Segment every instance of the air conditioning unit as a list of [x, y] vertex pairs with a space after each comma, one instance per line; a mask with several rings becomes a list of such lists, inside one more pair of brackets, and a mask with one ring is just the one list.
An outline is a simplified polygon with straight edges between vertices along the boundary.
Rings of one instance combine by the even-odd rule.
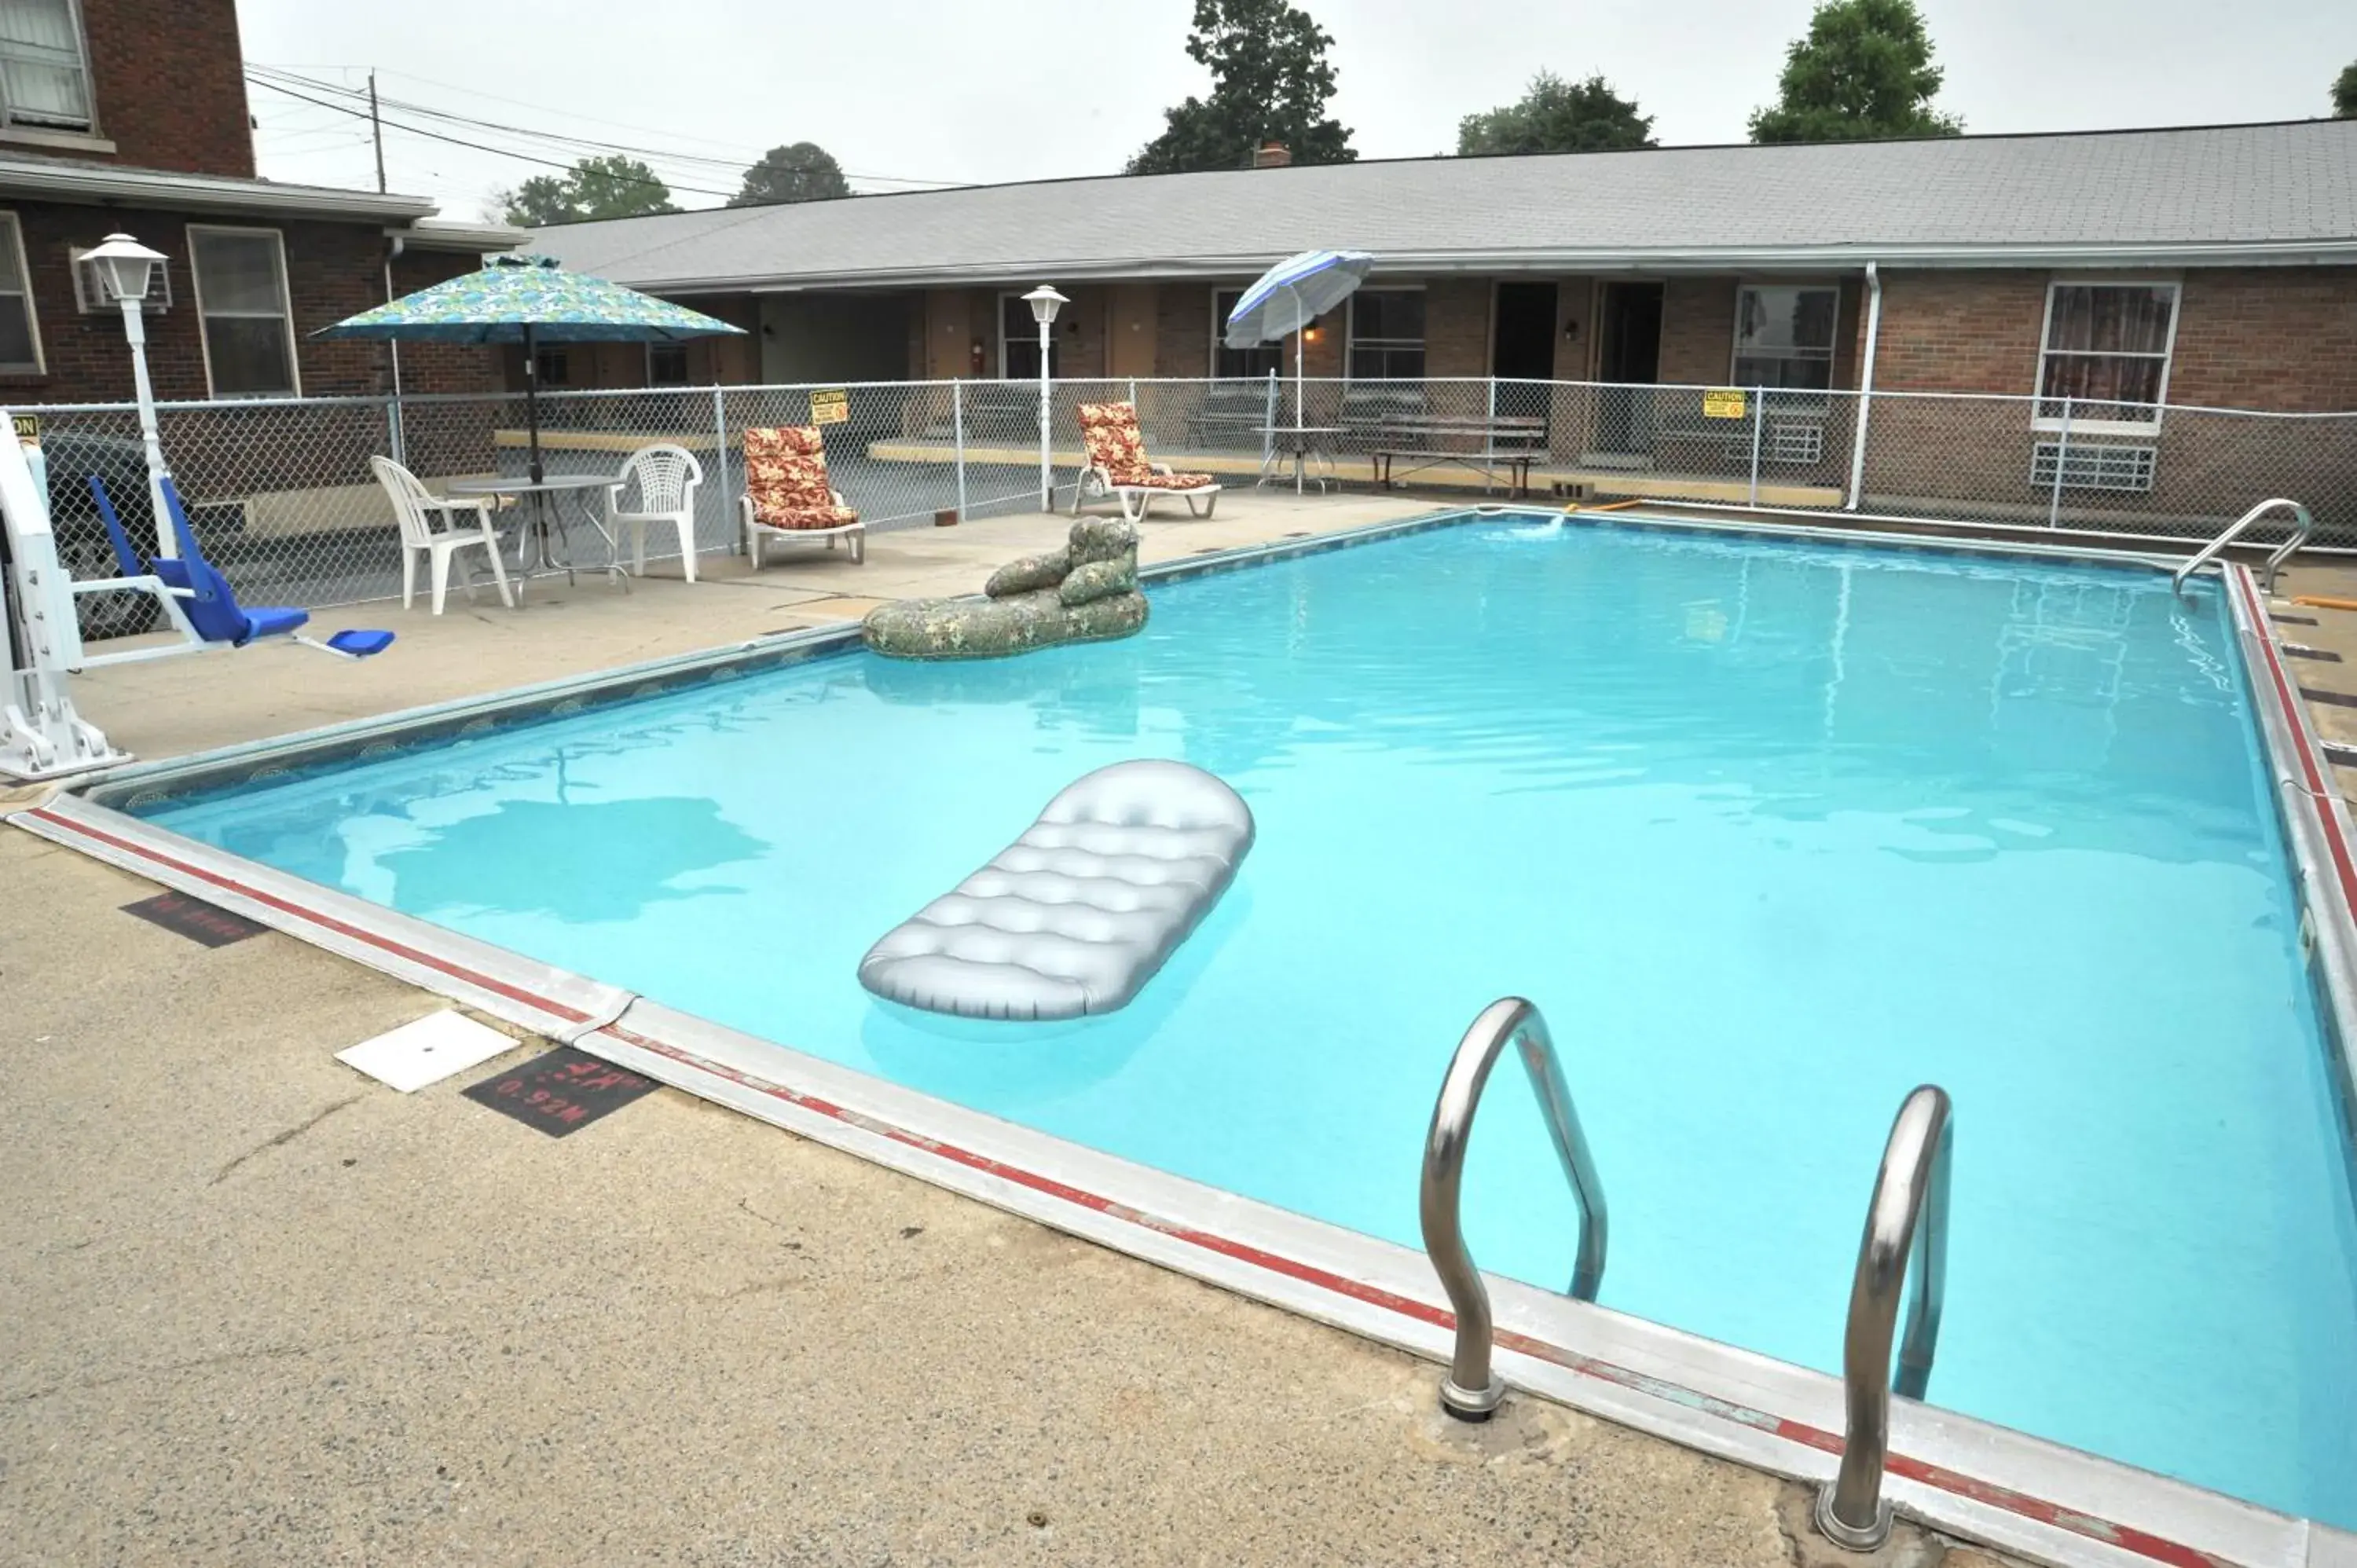
[[1822, 422], [1806, 420], [1780, 420], [1771, 418], [1767, 422], [1762, 456], [1765, 461], [1781, 464], [1814, 465], [1823, 459], [1824, 430]]
[[[78, 247], [70, 252], [77, 309], [85, 314], [118, 314], [120, 306], [102, 268], [89, 260], [89, 251]], [[154, 266], [149, 291], [142, 307], [146, 314], [160, 314], [169, 309], [173, 300], [169, 259]]]
[[2141, 493], [2153, 489], [2158, 454], [2153, 445], [2090, 441], [2040, 441], [2035, 444], [2029, 481], [2035, 489], [2050, 490], [2056, 487], [2059, 469], [2061, 488]]

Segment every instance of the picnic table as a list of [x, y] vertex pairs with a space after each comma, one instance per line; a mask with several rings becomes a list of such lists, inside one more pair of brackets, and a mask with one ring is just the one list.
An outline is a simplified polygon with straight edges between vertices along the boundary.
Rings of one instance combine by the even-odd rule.
[[1368, 433], [1373, 440], [1369, 449], [1375, 485], [1386, 490], [1412, 474], [1444, 466], [1462, 466], [1483, 475], [1486, 483], [1496, 481], [1502, 472], [1514, 497], [1527, 496], [1531, 466], [1550, 458], [1544, 447], [1547, 422], [1542, 417], [1518, 416], [1458, 419], [1421, 417], [1386, 417]]

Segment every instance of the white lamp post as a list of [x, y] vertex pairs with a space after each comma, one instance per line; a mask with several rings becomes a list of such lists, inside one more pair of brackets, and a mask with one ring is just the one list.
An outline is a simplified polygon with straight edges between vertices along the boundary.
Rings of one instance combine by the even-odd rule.
[[156, 268], [167, 260], [163, 254], [142, 245], [128, 234], [116, 232], [82, 257], [95, 264], [106, 289], [119, 302], [133, 360], [135, 392], [145, 451], [153, 520], [160, 555], [174, 556], [178, 553], [160, 482], [168, 472], [162, 455], [155, 402], [145, 353], [144, 302], [151, 287]]
[[1050, 393], [1049, 389], [1052, 327], [1060, 307], [1069, 300], [1051, 285], [1043, 285], [1022, 296], [1029, 305], [1039, 328], [1039, 435], [1040, 447], [1040, 508], [1043, 513], [1054, 510], [1050, 437]]

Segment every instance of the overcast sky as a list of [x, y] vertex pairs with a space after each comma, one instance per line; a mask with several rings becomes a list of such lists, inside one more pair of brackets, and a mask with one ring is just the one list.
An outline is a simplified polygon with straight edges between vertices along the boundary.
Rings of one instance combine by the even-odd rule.
[[[1208, 85], [1183, 50], [1191, 0], [863, 0], [821, 5], [758, 0], [426, 0], [330, 6], [315, 0], [240, 0], [247, 60], [358, 86], [375, 65], [384, 96], [488, 121], [721, 160], [662, 164], [683, 206], [712, 205], [737, 184], [733, 168], [777, 143], [813, 139], [834, 154], [862, 188], [893, 188], [884, 179], [978, 183], [1111, 172], [1161, 127], [1160, 109]], [[1305, 0], [1335, 40], [1336, 113], [1362, 156], [1423, 156], [1452, 149], [1458, 117], [1512, 100], [1534, 69], [1605, 76], [1651, 114], [1664, 145], [1741, 141], [1748, 112], [1770, 98], [1785, 45], [1804, 29], [1812, 0]], [[2327, 113], [2330, 81], [2357, 52], [2357, 3], [2335, 0], [1921, 0], [1948, 77], [1938, 102], [1980, 133], [2288, 119]], [[371, 188], [375, 177], [365, 122], [253, 86], [262, 173], [282, 179]], [[452, 218], [485, 216], [491, 192], [543, 170], [531, 164], [389, 130], [385, 163], [392, 189], [439, 197]], [[457, 138], [522, 145], [511, 135], [424, 121]]]

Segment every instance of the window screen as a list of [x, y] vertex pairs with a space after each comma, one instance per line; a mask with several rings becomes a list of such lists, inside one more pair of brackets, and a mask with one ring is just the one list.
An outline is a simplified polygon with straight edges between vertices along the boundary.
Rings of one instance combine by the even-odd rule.
[[290, 395], [297, 392], [291, 319], [288, 314], [280, 237], [276, 231], [193, 229], [189, 231], [192, 263], [213, 393], [217, 397]]
[[80, 30], [70, 0], [0, 0], [0, 109], [11, 124], [87, 131], [91, 125], [87, 70]]
[[1830, 388], [1838, 309], [1838, 290], [1830, 286], [1746, 285], [1738, 293], [1733, 381], [1738, 386], [1823, 391]]

